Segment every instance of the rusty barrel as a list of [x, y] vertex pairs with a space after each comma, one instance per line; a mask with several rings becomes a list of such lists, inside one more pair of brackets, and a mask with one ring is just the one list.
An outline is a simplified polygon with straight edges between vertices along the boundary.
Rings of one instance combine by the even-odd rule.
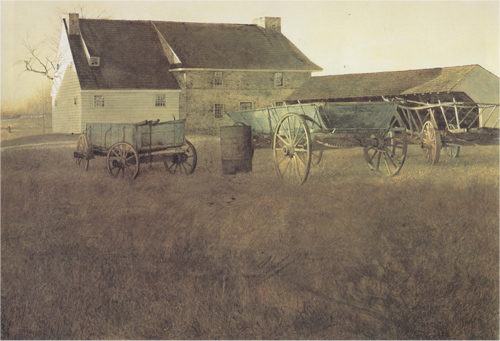
[[233, 126], [226, 126], [220, 127], [220, 136], [221, 152], [222, 170], [223, 174], [234, 174], [238, 172], [248, 172], [252, 171], [252, 162], [253, 152], [251, 127], [243, 125], [235, 125]]

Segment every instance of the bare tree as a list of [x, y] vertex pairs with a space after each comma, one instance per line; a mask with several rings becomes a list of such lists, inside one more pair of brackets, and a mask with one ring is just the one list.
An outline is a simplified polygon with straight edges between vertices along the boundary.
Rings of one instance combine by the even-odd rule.
[[27, 51], [27, 56], [23, 61], [25, 65], [25, 71], [34, 72], [42, 75], [46, 77], [50, 80], [54, 80], [54, 75], [57, 70], [57, 63], [56, 56], [41, 56], [38, 49], [32, 46], [26, 38], [23, 44]]
[[24, 71], [33, 72], [41, 75], [53, 81], [59, 63], [58, 59], [58, 40], [54, 38], [58, 36], [58, 32], [60, 28], [60, 18], [70, 12], [79, 13], [80, 18], [86, 18], [87, 13], [90, 13], [89, 17], [105, 19], [109, 18], [105, 11], [101, 11], [95, 15], [92, 15], [91, 11], [87, 11], [86, 4], [77, 4], [69, 11], [66, 9], [59, 9], [54, 17], [54, 26], [53, 33], [45, 39], [43, 48], [37, 47], [41, 44], [36, 45], [30, 42], [30, 38], [26, 37], [23, 42], [23, 45], [26, 49], [26, 57], [21, 61], [25, 67]]

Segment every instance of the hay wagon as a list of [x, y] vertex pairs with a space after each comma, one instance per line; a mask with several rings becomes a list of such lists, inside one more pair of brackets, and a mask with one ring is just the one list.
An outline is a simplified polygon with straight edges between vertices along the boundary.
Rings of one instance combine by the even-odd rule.
[[85, 131], [79, 136], [74, 157], [78, 167], [88, 170], [90, 160], [97, 156], [106, 157], [107, 169], [111, 177], [121, 177], [135, 179], [139, 172], [141, 163], [147, 162], [151, 165], [155, 162], [163, 162], [168, 173], [175, 173], [192, 174], [196, 168], [197, 156], [196, 150], [192, 143], [187, 140], [184, 133], [185, 120], [178, 120], [162, 122], [158, 121], [145, 121], [138, 123], [87, 123]]
[[328, 103], [322, 106], [314, 104], [302, 104], [280, 107], [273, 107], [255, 110], [232, 112], [228, 114], [236, 123], [250, 125], [254, 134], [264, 139], [271, 140], [275, 167], [278, 177], [291, 183], [302, 184], [307, 180], [311, 166], [319, 165], [324, 149], [362, 146], [364, 150], [364, 157], [369, 167], [374, 173], [384, 176], [393, 176], [399, 173], [406, 159], [407, 143], [405, 127], [400, 124], [403, 120], [397, 103], [387, 102], [375, 102], [371, 103]]
[[[499, 132], [498, 121], [493, 122], [494, 115], [498, 109], [498, 104], [486, 104], [470, 102], [458, 102], [454, 100], [449, 102], [427, 103], [405, 99], [395, 98], [390, 101], [397, 103], [401, 119], [399, 125], [407, 130], [409, 143], [420, 144], [424, 151], [427, 161], [433, 165], [438, 163], [442, 148], [448, 157], [454, 158], [459, 156], [461, 146], [487, 145], [498, 144]], [[485, 127], [488, 123], [492, 127]]]

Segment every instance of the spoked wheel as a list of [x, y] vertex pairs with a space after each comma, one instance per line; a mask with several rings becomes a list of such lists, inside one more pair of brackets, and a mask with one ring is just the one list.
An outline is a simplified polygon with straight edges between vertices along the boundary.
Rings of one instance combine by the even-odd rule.
[[311, 166], [314, 167], [318, 166], [322, 159], [323, 154], [323, 150], [321, 149], [313, 149], [311, 153]]
[[197, 156], [196, 149], [190, 141], [186, 140], [187, 148], [184, 152], [175, 154], [170, 158], [164, 162], [165, 167], [168, 172], [172, 174], [181, 174], [188, 175], [193, 173], [196, 167], [197, 163]]
[[79, 155], [83, 155], [83, 159], [82, 157], [75, 157], [75, 160], [77, 167], [81, 168], [88, 171], [89, 163], [88, 155], [90, 151], [88, 138], [86, 134], [81, 134], [78, 139], [76, 149], [76, 151]]
[[405, 161], [407, 152], [407, 143], [406, 134], [403, 132], [388, 131], [377, 136], [373, 136], [372, 145], [366, 146], [364, 148], [364, 156], [371, 170], [375, 172], [377, 175], [390, 177], [398, 174], [402, 167]]
[[121, 175], [122, 178], [134, 179], [137, 177], [139, 170], [139, 159], [138, 154], [134, 148], [129, 143], [123, 142], [118, 142], [111, 146], [108, 152], [107, 157], [107, 166], [109, 174], [113, 177], [117, 177]]
[[446, 155], [450, 158], [458, 158], [459, 156], [460, 150], [460, 146], [456, 145], [448, 145], [444, 147], [444, 148]]
[[293, 184], [301, 184], [306, 181], [309, 173], [311, 162], [311, 149], [312, 142], [309, 128], [304, 118], [296, 114], [286, 114], [281, 118], [276, 127], [273, 142], [273, 148], [275, 167], [278, 177], [283, 180]]
[[438, 131], [433, 122], [429, 121], [426, 121], [423, 126], [422, 133], [422, 147], [424, 150], [425, 156], [428, 161], [431, 165], [437, 164], [439, 160], [440, 152], [442, 146], [441, 137]]

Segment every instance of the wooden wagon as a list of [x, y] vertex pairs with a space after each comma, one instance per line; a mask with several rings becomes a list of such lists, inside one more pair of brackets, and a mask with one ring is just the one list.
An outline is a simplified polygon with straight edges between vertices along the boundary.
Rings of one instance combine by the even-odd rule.
[[112, 177], [121, 177], [133, 179], [138, 175], [141, 163], [146, 162], [163, 162], [167, 172], [174, 173], [192, 174], [196, 168], [197, 158], [196, 150], [192, 143], [185, 139], [185, 120], [178, 120], [162, 122], [158, 121], [145, 121], [138, 123], [87, 123], [85, 131], [79, 136], [74, 157], [78, 167], [88, 170], [90, 160], [97, 156], [104, 156], [107, 160], [107, 170]]
[[364, 147], [364, 157], [369, 167], [374, 173], [384, 176], [393, 176], [399, 173], [406, 158], [407, 149], [406, 128], [399, 123], [403, 121], [397, 103], [389, 102], [372, 102], [368, 103], [331, 103], [321, 106], [314, 104], [302, 104], [253, 110], [232, 112], [228, 114], [235, 122], [251, 126], [254, 134], [271, 140], [275, 166], [278, 177], [292, 183], [301, 184], [307, 180], [311, 166], [318, 164], [321, 160], [324, 149], [360, 146]]
[[[407, 131], [410, 143], [420, 144], [424, 151], [426, 158], [430, 164], [437, 164], [439, 160], [441, 149], [444, 149], [448, 157], [454, 158], [459, 156], [461, 146], [485, 145], [498, 144], [499, 132], [498, 121], [493, 122], [492, 118], [498, 109], [498, 104], [489, 104], [469, 102], [458, 102], [454, 100], [449, 102], [428, 103], [412, 100], [394, 98], [386, 101], [397, 102], [401, 120], [398, 124]], [[490, 123], [491, 127], [486, 127], [486, 123]]]

